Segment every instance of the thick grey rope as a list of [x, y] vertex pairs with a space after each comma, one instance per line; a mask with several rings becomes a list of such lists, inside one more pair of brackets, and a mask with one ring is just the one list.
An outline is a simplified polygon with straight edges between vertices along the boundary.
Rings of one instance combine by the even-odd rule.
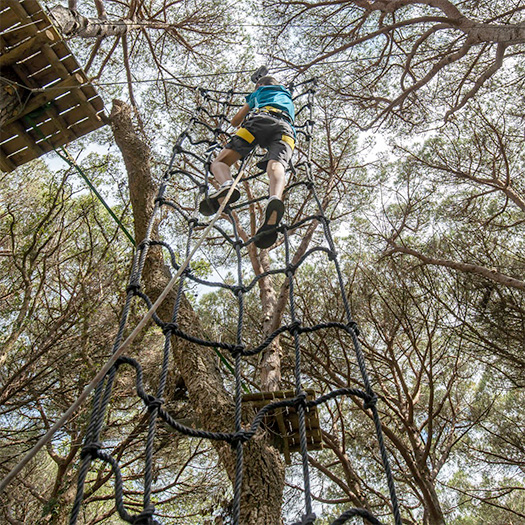
[[[376, 398], [372, 391], [357, 338], [357, 329], [351, 315], [328, 224], [313, 185], [311, 167], [312, 108], [314, 90], [309, 90], [310, 119], [306, 124], [308, 147], [307, 173], [308, 185], [312, 190], [321, 214], [312, 218], [322, 223], [330, 249], [323, 249], [335, 263], [348, 321], [347, 326], [340, 323], [325, 323], [311, 327], [301, 327], [296, 315], [293, 285], [294, 271], [307, 256], [302, 257], [299, 263], [291, 266], [289, 250], [288, 230], [299, 226], [281, 227], [285, 238], [286, 258], [286, 272], [290, 285], [290, 295], [291, 325], [277, 330], [281, 333], [286, 330], [293, 334], [295, 351], [296, 397], [292, 400], [271, 403], [259, 411], [248, 430], [243, 430], [241, 422], [241, 355], [253, 355], [256, 351], [246, 351], [242, 342], [243, 308], [243, 298], [248, 289], [243, 285], [240, 248], [244, 245], [239, 238], [233, 220], [235, 237], [232, 241], [236, 251], [238, 276], [234, 292], [238, 297], [239, 316], [237, 330], [236, 344], [220, 346], [229, 350], [235, 359], [235, 432], [231, 434], [194, 430], [177, 423], [162, 409], [161, 386], [157, 391], [157, 397], [149, 396], [143, 391], [140, 365], [129, 358], [119, 358], [119, 364], [128, 363], [137, 369], [137, 391], [151, 413], [148, 443], [152, 442], [155, 426], [152, 422], [157, 415], [181, 432], [186, 435], [230, 442], [236, 451], [236, 477], [234, 485], [233, 517], [235, 525], [239, 523], [243, 457], [243, 443], [253, 437], [265, 414], [280, 406], [293, 406], [298, 411], [300, 442], [305, 490], [305, 503], [306, 513], [301, 523], [314, 523], [315, 517], [312, 511], [307, 455], [305, 410], [340, 395], [356, 395], [363, 399], [366, 407], [373, 411], [383, 463], [388, 466], [388, 459], [381, 432], [381, 428], [375, 404]], [[366, 390], [364, 393], [350, 389], [342, 389], [307, 403], [301, 382], [301, 355], [299, 334], [329, 327], [340, 327], [346, 330], [352, 338]], [[118, 510], [122, 518], [131, 523], [153, 523], [153, 509], [150, 504], [151, 486], [151, 476], [147, 474], [143, 513], [137, 516], [130, 516], [123, 507], [121, 479], [116, 462], [109, 456], [101, 451], [97, 441], [116, 368], [110, 373], [101, 402], [102, 388], [97, 389], [94, 405], [97, 409], [98, 415], [94, 419], [94, 429], [87, 432], [91, 442], [84, 447], [81, 474], [89, 466], [90, 456], [110, 462], [118, 482], [115, 486]], [[171, 323], [164, 323], [154, 316], [155, 321], [163, 327], [167, 342], [173, 333], [198, 344], [207, 343], [181, 332], [175, 323], [182, 293], [182, 281], [180, 283]], [[350, 509], [332, 524], [338, 525], [353, 516], [366, 517], [372, 523], [380, 523], [365, 509]], [[147, 299], [137, 289], [145, 258], [145, 248], [135, 266], [137, 270], [133, 275], [137, 277], [130, 285], [135, 294]], [[397, 503], [390, 469], [385, 467], [396, 521], [396, 525], [402, 524], [396, 512]], [[177, 141], [174, 153], [189, 153], [182, 148], [185, 137], [192, 143], [189, 128]], [[151, 446], [147, 444], [147, 463], [146, 472], [150, 471], [152, 458]], [[165, 347], [161, 384], [165, 382], [166, 349], [170, 346]], [[188, 221], [190, 226], [190, 237], [198, 219], [192, 218]], [[165, 204], [163, 198], [164, 184], [156, 202], [160, 205]], [[261, 351], [274, 338], [269, 338], [255, 350]], [[148, 237], [144, 248], [154, 243]], [[186, 271], [180, 281], [192, 275]], [[167, 176], [172, 173], [173, 158]], [[317, 250], [311, 249], [308, 254]]]

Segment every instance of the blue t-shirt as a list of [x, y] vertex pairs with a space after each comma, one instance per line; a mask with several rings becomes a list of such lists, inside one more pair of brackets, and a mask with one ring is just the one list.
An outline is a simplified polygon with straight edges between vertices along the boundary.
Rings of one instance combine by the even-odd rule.
[[257, 108], [261, 108], [265, 106], [271, 106], [286, 111], [293, 121], [295, 120], [295, 112], [291, 94], [288, 89], [281, 85], [270, 85], [268, 86], [261, 86], [255, 91], [246, 97], [246, 102], [251, 109]]

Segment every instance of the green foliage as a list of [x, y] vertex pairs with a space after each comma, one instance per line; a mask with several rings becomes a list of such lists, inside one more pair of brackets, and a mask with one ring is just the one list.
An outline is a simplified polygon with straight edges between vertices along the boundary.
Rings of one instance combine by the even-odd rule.
[[[177, 31], [143, 29], [129, 35], [127, 65], [121, 41], [102, 39], [89, 67], [108, 106], [113, 96], [134, 99], [152, 150], [154, 177], [161, 177], [174, 139], [182, 130], [202, 94], [184, 85], [244, 91], [252, 87], [246, 74], [264, 58], [282, 81], [319, 75], [313, 147], [314, 177], [332, 223], [353, 315], [357, 321], [386, 436], [405, 522], [431, 525], [431, 509], [452, 525], [523, 524], [525, 513], [523, 423], [525, 419], [523, 394], [525, 310], [523, 289], [525, 202], [522, 107], [523, 67], [518, 59], [523, 47], [508, 45], [514, 56], [484, 82], [481, 90], [444, 122], [446, 112], [458, 107], [494, 61], [495, 43], [481, 43], [384, 113], [385, 108], [406, 88], [410, 90], [439, 60], [456, 52], [465, 36], [454, 29], [426, 33], [435, 21], [408, 22], [441, 12], [436, 6], [405, 3], [394, 13], [366, 12], [354, 2], [315, 4], [267, 1], [253, 6], [213, 1], [203, 3], [141, 2], [138, 18], [143, 21], [162, 17], [175, 24], [196, 16]], [[122, 306], [131, 255], [130, 245], [78, 177], [38, 161], [0, 179], [0, 454], [3, 474], [71, 404], [110, 352]], [[366, 504], [389, 524], [384, 475], [370, 419], [357, 400], [340, 400], [319, 408], [326, 448], [312, 454], [312, 486], [319, 523], [328, 523], [347, 508]], [[210, 444], [183, 439], [161, 425], [155, 445], [155, 506], [174, 523], [210, 523], [229, 513], [230, 488]], [[2, 517], [36, 523], [65, 523], [73, 497], [78, 454], [90, 408], [84, 407], [14, 485], [1, 509]], [[146, 424], [141, 404], [132, 395], [135, 380], [129, 370], [118, 377], [105, 431], [108, 449], [120, 456], [127, 488], [126, 505], [136, 505], [142, 484], [140, 432]], [[304, 384], [321, 393], [344, 386], [364, 387], [349, 337], [330, 330], [302, 336]], [[92, 180], [131, 232], [132, 222], [125, 169], [112, 143], [110, 128], [103, 128], [71, 148]], [[298, 318], [306, 325], [346, 318], [333, 265], [317, 253], [295, 275]], [[207, 338], [236, 342], [238, 299], [227, 290], [209, 290], [189, 283], [187, 289]], [[84, 523], [116, 523], [107, 468], [99, 464], [88, 478]], [[506, 26], [523, 23], [521, 2], [452, 2], [473, 22]], [[191, 264], [195, 274], [234, 283], [235, 253], [220, 243]], [[130, 351], [142, 359], [147, 387], [157, 386], [162, 336], [146, 332]], [[260, 342], [263, 326], [261, 299], [256, 287], [245, 299], [244, 343], [251, 348]], [[159, 228], [180, 259], [186, 248], [186, 222], [167, 212]], [[294, 387], [294, 341], [288, 334], [281, 335], [283, 388]], [[386, 123], [392, 134], [379, 155], [358, 133], [358, 128]], [[171, 415], [192, 419], [191, 404], [175, 397], [177, 370], [170, 370], [167, 404]], [[287, 197], [287, 218], [316, 211], [306, 191], [296, 190]], [[182, 179], [171, 180], [169, 189], [187, 209], [193, 209], [196, 188]], [[243, 363], [243, 382], [253, 390], [259, 389], [260, 359], [257, 355]], [[284, 516], [295, 516], [302, 505], [300, 492], [291, 487], [284, 495]], [[77, 57], [87, 64], [95, 42], [78, 39], [70, 42]], [[129, 4], [107, 1], [108, 14], [117, 20], [128, 16]], [[295, 464], [287, 471], [290, 487], [300, 486], [301, 469]], [[251, 181], [249, 188], [257, 196], [267, 193], [267, 180]], [[400, 26], [386, 37], [365, 38], [392, 23]], [[270, 255], [270, 267], [278, 267], [284, 255], [279, 247]], [[234, 391], [230, 372], [220, 364], [226, 388]], [[247, 261], [242, 266], [246, 284], [256, 275]], [[304, 229], [291, 236], [294, 249], [300, 243]], [[249, 232], [250, 217], [242, 215], [239, 223]], [[281, 275], [271, 282], [277, 292], [284, 282]], [[133, 305], [131, 316], [138, 317], [145, 307]], [[134, 82], [131, 94], [126, 84], [126, 69]], [[95, 6], [88, 4], [85, 15], [96, 16]], [[323, 239], [316, 231], [312, 246]]]

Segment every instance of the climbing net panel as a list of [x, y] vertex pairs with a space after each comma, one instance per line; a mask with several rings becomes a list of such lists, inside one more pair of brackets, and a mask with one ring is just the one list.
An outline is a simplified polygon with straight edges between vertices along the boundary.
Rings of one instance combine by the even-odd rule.
[[106, 124], [103, 103], [57, 30], [36, 0], [0, 0], [0, 57], [2, 97], [13, 99], [13, 104], [2, 110], [8, 112], [0, 131], [0, 170], [8, 172], [60, 146], [70, 142]]
[[[113, 366], [95, 389], [92, 414], [81, 455], [77, 492], [69, 525], [77, 523], [92, 462], [98, 460], [110, 465], [115, 479], [115, 504], [121, 518], [128, 523], [158, 525], [152, 500], [155, 456], [153, 446], [159, 421], [186, 436], [231, 444], [234, 453], [235, 467], [231, 523], [240, 525], [244, 467], [243, 452], [245, 446], [265, 424], [282, 441], [281, 445], [287, 459], [297, 450], [301, 458], [304, 493], [304, 513], [295, 525], [313, 524], [317, 520], [312, 508], [308, 452], [321, 446], [320, 424], [316, 408], [331, 400], [347, 397], [358, 400], [373, 421], [390, 497], [390, 505], [396, 525], [402, 524], [376, 403], [378, 398], [373, 391], [358, 337], [359, 331], [352, 317], [342, 274], [329, 224], [313, 180], [312, 167], [312, 140], [315, 79], [294, 86], [299, 146], [285, 192], [285, 201], [299, 202], [300, 214], [290, 205], [278, 230], [280, 239], [274, 252], [276, 268], [249, 274], [247, 260], [255, 248], [252, 216], [263, 209], [268, 190], [266, 174], [256, 168], [257, 154], [247, 157], [240, 165], [236, 175], [246, 197], [226, 208], [221, 220], [208, 222], [198, 213], [199, 203], [216, 183], [209, 177], [210, 164], [230, 136], [228, 115], [239, 105], [234, 102], [242, 93], [199, 90], [197, 107], [186, 128], [176, 139], [171, 159], [162, 179], [145, 239], [140, 242], [135, 253], [126, 299], [113, 352], [117, 352], [122, 343], [134, 299], [152, 309], [152, 299], [144, 292], [143, 273], [149, 250], [162, 249], [174, 272], [182, 272], [176, 286], [171, 317], [165, 320], [155, 313], [152, 318], [164, 336], [163, 349], [158, 358], [159, 376], [154, 393], [147, 393], [141, 363], [132, 357], [120, 355]], [[234, 407], [231, 421], [224, 421], [228, 431], [213, 431], [184, 424], [169, 414], [164, 398], [173, 342], [182, 340], [184, 352], [192, 353], [203, 347], [223, 352], [233, 361], [231, 389]], [[135, 376], [136, 391], [149, 413], [149, 422], [144, 434], [144, 471], [142, 512], [131, 514], [129, 502], [125, 501], [122, 472], [118, 459], [109, 452], [111, 443], [104, 444], [104, 425], [118, 372], [130, 367]], [[308, 335], [329, 330], [340, 331], [355, 351], [356, 369], [360, 372], [362, 389], [350, 387], [340, 388], [317, 397], [304, 372], [303, 346]], [[295, 291], [297, 275], [305, 262], [316, 257], [323, 258], [333, 269], [344, 310], [344, 319], [324, 319], [314, 325], [303, 323]], [[244, 395], [244, 405], [252, 404], [253, 417], [246, 421], [247, 406], [243, 406], [243, 367], [250, 358], [261, 355], [279, 336], [288, 337], [293, 351], [293, 392], [264, 392]], [[198, 285], [231, 294], [232, 301], [237, 304], [236, 328], [230, 339], [211, 329], [192, 330], [181, 311], [181, 305], [187, 285]], [[287, 285], [287, 301], [286, 322], [270, 334], [261, 334], [258, 344], [247, 345], [245, 302], [261, 280], [270, 276], [279, 276]], [[188, 258], [202, 240], [201, 252], [214, 253], [219, 245], [230, 255], [234, 281], [214, 282], [200, 277], [192, 264], [185, 268], [179, 256]], [[184, 241], [167, 233], [168, 240], [159, 238], [155, 232], [161, 217], [172, 217], [171, 231], [175, 223], [188, 231]], [[353, 508], [345, 512], [331, 524], [339, 525], [356, 516], [376, 525], [382, 522], [367, 509]], [[308, 245], [317, 226], [322, 233], [314, 244]], [[200, 239], [203, 228], [213, 233]], [[197, 426], [206, 427], [206, 421]]]

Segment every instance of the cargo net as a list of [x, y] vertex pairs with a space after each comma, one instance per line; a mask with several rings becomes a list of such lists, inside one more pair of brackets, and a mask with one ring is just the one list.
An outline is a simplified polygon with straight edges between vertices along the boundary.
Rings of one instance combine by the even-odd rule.
[[[288, 188], [285, 191], [285, 202], [292, 192], [303, 191], [314, 212], [306, 217], [303, 211], [299, 219], [292, 217], [290, 225], [284, 220], [279, 227], [279, 253], [283, 255], [280, 268], [258, 273], [247, 283], [244, 278], [247, 250], [254, 250], [255, 227], [244, 227], [256, 208], [262, 209], [267, 198], [267, 176], [254, 166], [262, 154], [256, 151], [244, 160], [238, 168], [239, 187], [247, 191], [247, 198], [226, 207], [219, 224], [214, 224], [200, 250], [215, 250], [219, 245], [230, 251], [235, 262], [236, 283], [211, 282], [198, 276], [191, 263], [182, 272], [176, 286], [176, 299], [171, 320], [163, 320], [154, 313], [153, 320], [164, 333], [162, 366], [155, 394], [146, 393], [141, 363], [131, 357], [121, 356], [95, 389], [92, 413], [81, 455], [77, 492], [69, 522], [76, 525], [82, 505], [88, 475], [95, 459], [110, 465], [114, 478], [115, 506], [122, 520], [131, 524], [160, 525], [153, 506], [154, 442], [159, 421], [186, 436], [230, 443], [236, 456], [230, 523], [240, 525], [242, 499], [243, 447], [263, 425], [271, 412], [293, 411], [296, 416], [297, 450], [301, 454], [305, 512], [294, 525], [315, 524], [316, 516], [312, 508], [311, 482], [308, 463], [308, 415], [319, 405], [339, 397], [361, 398], [363, 408], [371, 414], [389, 490], [390, 505], [395, 524], [401, 525], [399, 507], [376, 405], [377, 397], [372, 389], [358, 337], [359, 331], [352, 316], [328, 220], [312, 179], [312, 135], [315, 80], [313, 79], [291, 88], [297, 110], [296, 127], [299, 146], [294, 165], [290, 164]], [[143, 270], [150, 246], [161, 246], [166, 252], [174, 271], [182, 270], [175, 251], [191, 255], [196, 233], [211, 224], [198, 212], [199, 202], [211, 192], [210, 164], [231, 135], [228, 117], [239, 106], [233, 101], [243, 93], [199, 89], [199, 101], [187, 127], [174, 143], [173, 154], [160, 184], [147, 236], [136, 248], [127, 296], [113, 350], [115, 353], [122, 342], [134, 298], [144, 302], [151, 309], [152, 301], [141, 289]], [[234, 363], [230, 369], [233, 375], [235, 412], [231, 432], [211, 432], [204, 429], [196, 429], [172, 417], [164, 403], [173, 336], [229, 356]], [[135, 372], [136, 391], [149, 413], [149, 424], [145, 432], [143, 503], [140, 514], [129, 513], [124, 500], [124, 486], [119, 460], [104, 449], [103, 428], [118, 370], [125, 364]], [[301, 360], [301, 335], [333, 328], [345, 332], [352, 342], [364, 389], [340, 388], [316, 398], [310, 389], [305, 389]], [[272, 395], [259, 397], [258, 411], [249, 424], [242, 424], [243, 387], [241, 369], [243, 360], [263, 352], [280, 334], [289, 333], [294, 349], [294, 391], [277, 399]], [[236, 341], [206, 340], [201, 334], [191, 335], [180, 328], [178, 321], [186, 283], [193, 282], [198, 287], [225, 288], [238, 299]], [[295, 273], [312, 254], [321, 254], [335, 269], [345, 314], [344, 322], [330, 320], [311, 326], [302, 324], [294, 292]], [[288, 323], [280, 326], [257, 346], [249, 348], [243, 342], [245, 321], [245, 296], [254, 290], [262, 278], [281, 274], [288, 284]], [[171, 247], [181, 243], [180, 237], [172, 239], [172, 243], [150, 237], [158, 221], [172, 211], [180, 224], [187, 225], [186, 247]], [[380, 520], [365, 508], [350, 508], [331, 524], [340, 525], [358, 516], [368, 523], [381, 525]], [[325, 241], [312, 247], [307, 247], [315, 228], [321, 226]], [[171, 185], [175, 187], [177, 202], [166, 197]], [[258, 197], [255, 191], [266, 188], [266, 193]], [[291, 237], [302, 240], [298, 245], [291, 242]]]

